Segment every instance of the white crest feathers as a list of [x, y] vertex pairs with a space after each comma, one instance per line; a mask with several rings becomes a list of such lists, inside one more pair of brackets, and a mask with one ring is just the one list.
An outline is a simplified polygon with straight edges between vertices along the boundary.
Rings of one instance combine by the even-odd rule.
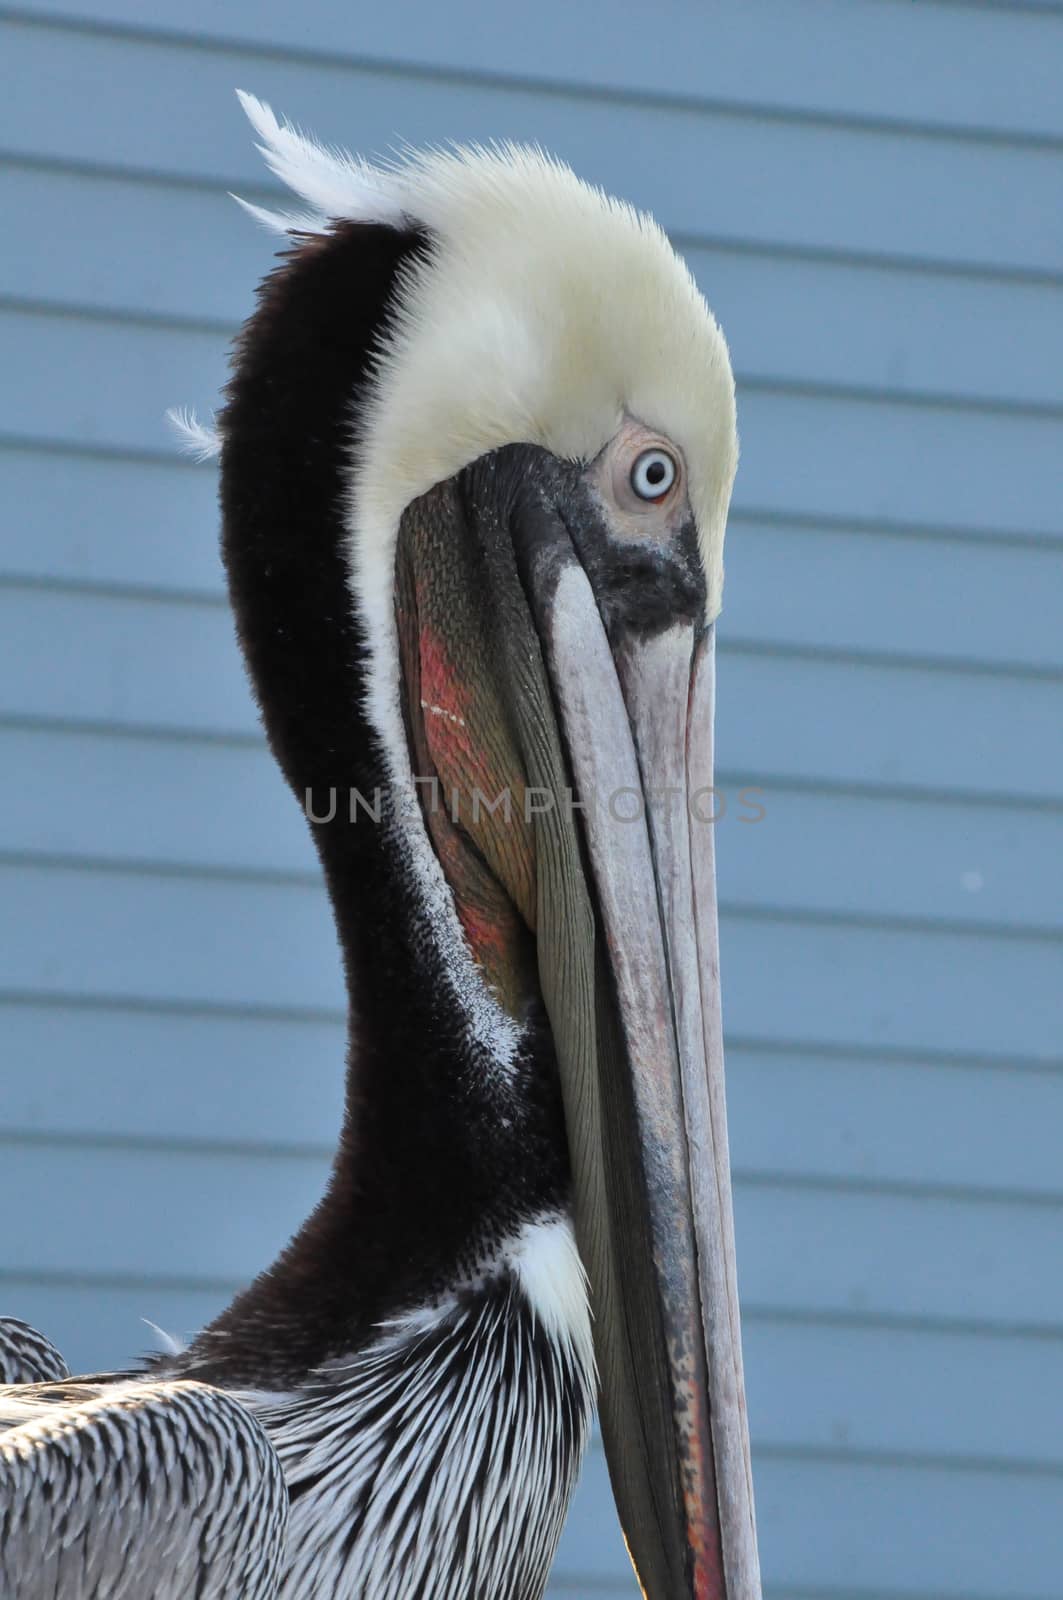
[[[317, 227], [304, 227], [311, 218], [292, 219], [296, 231], [320, 231], [326, 220], [337, 219], [372, 221], [401, 227], [406, 220], [388, 174], [345, 152], [330, 150], [277, 117], [266, 103], [239, 89], [237, 97], [261, 142], [256, 146], [277, 178], [312, 207]], [[252, 214], [273, 216], [243, 203]]]

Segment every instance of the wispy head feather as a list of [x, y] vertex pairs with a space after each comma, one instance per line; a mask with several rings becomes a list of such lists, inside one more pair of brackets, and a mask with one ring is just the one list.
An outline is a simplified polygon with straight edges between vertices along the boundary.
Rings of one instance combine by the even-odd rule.
[[193, 409], [186, 407], [173, 407], [166, 412], [167, 420], [178, 439], [181, 451], [201, 463], [215, 458], [220, 454], [222, 443], [221, 436], [216, 427], [209, 427], [200, 422]]
[[[342, 219], [379, 222], [393, 226], [404, 226], [407, 220], [390, 176], [347, 152], [328, 149], [287, 122], [278, 120], [268, 104], [241, 90], [236, 90], [239, 101], [259, 138], [258, 148], [275, 176], [312, 206], [319, 219]], [[299, 225], [295, 231], [308, 231]]]

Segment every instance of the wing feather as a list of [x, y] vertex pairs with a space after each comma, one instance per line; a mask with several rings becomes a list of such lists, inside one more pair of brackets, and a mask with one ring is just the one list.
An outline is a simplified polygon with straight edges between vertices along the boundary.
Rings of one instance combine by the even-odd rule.
[[33, 1327], [17, 1318], [0, 1317], [0, 1386], [38, 1383], [60, 1380], [70, 1376], [65, 1362], [53, 1344]]
[[233, 1396], [191, 1380], [157, 1383], [137, 1379], [107, 1384], [38, 1385], [0, 1391], [0, 1565], [0, 1594], [11, 1600], [188, 1600], [270, 1600], [277, 1594], [287, 1522], [288, 1496], [279, 1460], [262, 1427]]

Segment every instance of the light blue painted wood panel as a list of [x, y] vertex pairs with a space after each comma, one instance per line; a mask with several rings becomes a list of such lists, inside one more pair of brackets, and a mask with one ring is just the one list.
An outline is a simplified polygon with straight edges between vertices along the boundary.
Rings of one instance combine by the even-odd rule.
[[[725, 907], [912, 919], [981, 927], [1063, 929], [1063, 814], [1058, 810], [792, 789], [778, 783], [749, 788], [722, 771], [716, 796], [720, 894]], [[300, 875], [319, 882], [317, 857], [300, 808], [262, 745], [0, 725], [0, 854], [268, 875]]]
[[0, 1095], [0, 1132], [154, 1141], [161, 1144], [290, 1149], [331, 1156], [341, 1126], [346, 1035], [344, 1022], [284, 1019], [19, 1004], [0, 1007], [0, 1030], [6, 1059], [19, 1065]]
[[303, 814], [264, 745], [67, 732], [0, 726], [0, 853], [90, 858], [105, 861], [302, 876], [321, 881], [318, 861]]
[[726, 769], [812, 783], [823, 780], [1056, 800], [1063, 791], [1063, 751], [1060, 747], [1061, 687], [1057, 681], [941, 670], [931, 672], [902, 663], [825, 662], [781, 653], [774, 658], [725, 649], [720, 650], [717, 761]]
[[[1063, 683], [1034, 677], [755, 652], [725, 645], [721, 650], [717, 754], [721, 769], [770, 779], [915, 787], [1057, 800], [1063, 792], [1063, 748], [1059, 739]], [[0, 717], [39, 718], [250, 738], [257, 735], [257, 717], [243, 674], [227, 609], [221, 604], [79, 594], [0, 586]], [[55, 640], [64, 643], [62, 676], [56, 674]]]
[[952, 1472], [922, 1464], [871, 1465], [779, 1459], [755, 1464], [763, 1568], [767, 1590], [794, 1597], [823, 1591], [852, 1600], [867, 1596], [955, 1597], [962, 1600], [1055, 1600], [1063, 1551], [1063, 1523], [1059, 1518], [1060, 1488], [1058, 1475]]
[[414, 144], [507, 138], [540, 142], [571, 162], [582, 175], [654, 211], [668, 230], [762, 243], [777, 243], [1055, 273], [1063, 250], [1060, 154], [1054, 148], [842, 127], [677, 105], [657, 106], [430, 77], [414, 82], [400, 71], [285, 60], [222, 48], [202, 52], [120, 37], [11, 24], [5, 41], [10, 87], [0, 111], [0, 145], [13, 154], [134, 171], [217, 178], [230, 186], [261, 181], [261, 170], [231, 93], [236, 85], [251, 89], [326, 141], [379, 154], [404, 139]]
[[836, 0], [717, 0], [710, 10], [687, 4], [664, 7], [655, 16], [660, 25], [648, 30], [639, 0], [615, 0], [607, 29], [592, 12], [574, 12], [556, 3], [504, 12], [486, 0], [461, 0], [440, 11], [402, 4], [352, 15], [327, 2], [301, 6], [297, 16], [280, 0], [267, 0], [255, 7], [253, 28], [248, 15], [199, 0], [153, 7], [149, 21], [137, 0], [32, 0], [31, 14], [116, 23], [138, 31], [156, 27], [227, 43], [237, 34], [253, 44], [410, 65], [431, 71], [533, 78], [581, 92], [643, 93], [667, 100], [681, 97], [808, 113], [1057, 135], [1063, 132], [1057, 73], [1063, 50], [1063, 26], [1050, 0], [1041, 17], [963, 6]]
[[913, 1060], [833, 1058], [784, 1049], [770, 1054], [731, 1040], [727, 1049], [728, 1110], [733, 1166], [747, 1175], [850, 1180], [926, 1188], [1007, 1192], [1059, 1199], [1063, 1194], [1063, 1170], [1059, 1154], [1059, 1132], [1063, 1124], [1063, 1073], [1021, 1069], [1006, 1065], [962, 1065]]
[[[0, 712], [25, 716], [57, 716], [71, 720], [257, 736], [258, 721], [237, 649], [232, 618], [221, 601], [190, 604], [172, 600], [86, 596], [29, 588], [0, 590]], [[55, 641], [63, 638], [63, 675], [56, 676]]]
[[[228, 1303], [232, 1290], [224, 1288], [179, 1288], [151, 1282], [120, 1286], [114, 1282], [52, 1282], [0, 1273], [0, 1314], [18, 1315], [45, 1332], [61, 1350], [74, 1374], [106, 1371], [127, 1366], [160, 1347], [158, 1336], [150, 1323], [185, 1342]], [[602, 1504], [606, 1514], [612, 1516], [613, 1539], [620, 1545], [620, 1536], [607, 1485], [604, 1460], [599, 1450], [588, 1454], [585, 1471], [590, 1491], [581, 1496], [569, 1523], [570, 1580], [575, 1586], [552, 1584], [550, 1594], [559, 1597], [586, 1594], [587, 1563], [580, 1550], [585, 1541], [583, 1523], [593, 1505]], [[594, 1593], [634, 1593], [633, 1580], [627, 1586], [600, 1590], [595, 1582]]]
[[59, 1348], [74, 1374], [116, 1370], [159, 1348], [158, 1339], [149, 1322], [184, 1342], [223, 1309], [230, 1297], [228, 1289], [180, 1287], [143, 1281], [120, 1286], [116, 1281], [93, 1282], [87, 1279], [46, 1282], [34, 1277], [0, 1274], [0, 1315], [17, 1315], [45, 1333]]
[[[751, 1318], [768, 1312], [982, 1324], [989, 1328], [1063, 1331], [1062, 1208], [1059, 1204], [868, 1190], [833, 1184], [761, 1183], [739, 1177], [734, 1190], [743, 1306]], [[19, 1217], [19, 1226], [0, 1230], [0, 1269], [9, 1274], [124, 1275], [207, 1283], [242, 1281], [268, 1264], [321, 1196], [329, 1168], [325, 1156], [126, 1147], [119, 1144], [4, 1140], [0, 1184], [4, 1217]]]
[[1035, 547], [1006, 541], [916, 538], [838, 528], [815, 530], [759, 523], [732, 517], [726, 545], [727, 584], [720, 633], [728, 639], [830, 649], [1008, 665], [1063, 668], [1063, 552], [1057, 547]]
[[1063, 530], [1063, 454], [1060, 450], [1060, 423], [1055, 417], [1037, 417], [824, 395], [747, 390], [738, 397], [743, 453], [735, 499], [737, 508], [817, 518], [853, 518], [905, 524], [925, 532], [936, 527], [964, 532], [1014, 532], [1057, 538]]
[[222, 595], [224, 582], [218, 543], [217, 477], [215, 471], [198, 469], [174, 453], [172, 461], [151, 462], [110, 459], [102, 455], [0, 448], [0, 574]]
[[[1063, 532], [1063, 452], [1059, 450], [1060, 424], [1056, 418], [817, 393], [783, 392], [747, 386], [738, 399], [744, 450], [736, 491], [736, 507], [787, 516], [861, 519], [987, 533], [1013, 531], [1058, 539]], [[174, 447], [164, 417], [171, 404], [190, 404], [208, 414], [225, 379], [224, 341], [214, 333], [10, 310], [0, 312], [0, 334], [25, 378], [17, 389], [0, 391], [0, 431], [14, 438], [127, 452], [161, 452]]]
[[[786, 381], [1058, 406], [1063, 399], [1063, 289], [1056, 285], [894, 266], [889, 268], [759, 251], [688, 245], [683, 251], [728, 336], [740, 380]], [[154, 316], [220, 320], [225, 329], [234, 328], [250, 311], [252, 287], [273, 264], [274, 243], [242, 216], [223, 191], [12, 165], [0, 172], [0, 212], [22, 219], [0, 260], [0, 294], [39, 303]]]
[[[561, 1539], [553, 1574], [554, 1584], [576, 1584], [581, 1573], [594, 1572], [596, 1583], [631, 1584], [631, 1589], [623, 1592], [638, 1593], [631, 1579], [631, 1568], [622, 1543], [615, 1538], [615, 1512], [607, 1476], [592, 1456], [576, 1490], [569, 1520]], [[597, 1587], [588, 1592], [597, 1595]]]
[[1060, 407], [1063, 395], [1059, 361], [1061, 292], [1059, 286], [892, 265], [888, 268], [849, 261], [809, 260], [781, 253], [684, 246], [680, 245], [726, 334], [739, 381], [777, 379], [844, 387], [867, 387], [895, 393], [929, 394]]
[[24, 377], [17, 393], [5, 389], [0, 396], [0, 431], [18, 439], [100, 448], [120, 452], [147, 452], [176, 460], [180, 449], [165, 414], [174, 405], [193, 405], [208, 416], [227, 377], [226, 339], [217, 332], [142, 325], [114, 320], [0, 309], [0, 340]]
[[[624, 1581], [619, 1579], [603, 1582], [595, 1571], [581, 1575], [573, 1574], [570, 1568], [567, 1573], [558, 1574], [556, 1566], [545, 1591], [546, 1600], [586, 1600], [590, 1595], [596, 1600], [635, 1600], [640, 1591], [632, 1574]], [[582, 1519], [574, 1524], [576, 1540], [581, 1538]], [[616, 1533], [618, 1543], [622, 1538], [617, 1524]], [[604, 1463], [599, 1470], [605, 1475]], [[608, 1492], [603, 1488], [602, 1497]]]
[[724, 1013], [733, 1032], [749, 1039], [795, 1042], [806, 1040], [841, 1049], [851, 1044], [880, 1050], [929, 1051], [1059, 1063], [1063, 1024], [1060, 945], [1057, 939], [984, 938], [969, 934], [928, 934], [914, 930], [821, 924], [782, 917], [723, 915]]
[[[81, 1007], [20, 1004], [0, 1005], [0, 1025], [8, 1056], [22, 1067], [0, 1099], [0, 1131], [173, 1143], [332, 1151], [340, 1123], [345, 1034], [342, 1022]], [[727, 1052], [732, 1164], [742, 1177], [808, 1179], [1059, 1198], [1063, 1192], [1057, 1134], [1063, 1120], [1063, 1073], [1014, 1067], [816, 1055], [789, 1048], [766, 1053], [729, 1034]]]
[[[740, 512], [732, 517], [728, 540], [726, 605], [721, 630], [729, 639], [1036, 667], [1063, 666], [1063, 565], [1058, 548], [1004, 540], [919, 537], [752, 521]], [[223, 595], [215, 471], [182, 462], [117, 461], [96, 455], [0, 447], [0, 574], [18, 577]]]
[[1057, 1204], [916, 1192], [909, 1193], [739, 1180], [736, 1186], [736, 1222], [741, 1300], [747, 1312], [784, 1307], [809, 1313], [993, 1324], [1004, 1332], [1033, 1327], [1058, 1333], [1063, 1325], [1063, 1214]]
[[[40, 999], [93, 997], [139, 1003], [170, 1003], [338, 1014], [343, 1004], [338, 957], [324, 890], [297, 883], [237, 882], [212, 878], [0, 864], [0, 929], [9, 948], [3, 981], [6, 991]], [[725, 1017], [735, 1035], [751, 1040], [922, 1053], [926, 1051], [1058, 1063], [1063, 1016], [1058, 939], [937, 932], [724, 911], [722, 918]]]
[[[36, 302], [85, 307], [108, 313], [206, 319], [234, 327], [252, 311], [252, 289], [273, 263], [273, 248], [266, 234], [238, 211], [229, 195], [219, 187], [189, 186], [10, 162], [0, 169], [0, 204], [25, 224], [11, 234], [0, 262], [0, 294]], [[247, 198], [267, 198], [258, 189]], [[78, 241], [76, 254], [70, 251], [71, 239]]]
[[[321, 1155], [139, 1150], [105, 1145], [86, 1147], [68, 1141], [51, 1146], [4, 1140], [0, 1176], [3, 1216], [20, 1220], [0, 1234], [0, 1268], [9, 1273], [145, 1275], [158, 1279], [244, 1281], [269, 1265], [320, 1199], [328, 1176], [328, 1160]], [[27, 1214], [26, 1195], [34, 1196], [33, 1215]]]
[[743, 1341], [754, 1449], [798, 1450], [920, 1457], [1063, 1468], [1063, 1339], [895, 1327], [860, 1327], [764, 1320], [749, 1315], [744, 1320]]
[[1063, 817], [1057, 809], [1038, 811], [1000, 806], [834, 794], [767, 784], [756, 794], [764, 815], [759, 822], [744, 822], [741, 796], [750, 792], [722, 779], [719, 798], [730, 803], [717, 827], [718, 881], [722, 902], [729, 907], [925, 919], [960, 925], [1034, 927], [1063, 932]]
[[[952, 1600], [1058, 1600], [1058, 1570], [1063, 1556], [1063, 1528], [1059, 1516], [1059, 1476], [1054, 1473], [1007, 1473], [992, 1471], [959, 1471], [924, 1463], [870, 1463], [754, 1454], [754, 1466], [761, 1559], [767, 1597], [776, 1600]], [[589, 1473], [577, 1494], [581, 1524], [563, 1539], [556, 1570], [559, 1577], [580, 1561], [619, 1583], [626, 1580], [624, 1552], [613, 1543], [605, 1483]]]
[[0, 865], [0, 912], [9, 953], [3, 967], [6, 989], [43, 996], [100, 996], [147, 1003], [172, 1001], [239, 1008], [264, 1005], [301, 1014], [338, 1014], [345, 1006], [338, 951], [324, 888], [299, 883], [227, 882], [187, 874], [161, 878], [135, 873], [98, 873], [88, 869], [42, 868]]

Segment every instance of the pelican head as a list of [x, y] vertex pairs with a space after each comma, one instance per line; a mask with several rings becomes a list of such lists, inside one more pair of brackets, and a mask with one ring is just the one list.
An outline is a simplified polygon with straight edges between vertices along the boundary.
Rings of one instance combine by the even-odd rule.
[[353, 988], [349, 1116], [331, 1196], [300, 1247], [336, 1251], [327, 1206], [360, 1206], [359, 1288], [374, 1315], [414, 1304], [425, 1283], [458, 1284], [505, 1245], [542, 1325], [577, 1344], [589, 1337], [580, 1269], [537, 1245], [544, 1218], [570, 1217], [588, 1287], [602, 1426], [615, 1498], [632, 1558], [648, 1595], [749, 1598], [759, 1592], [738, 1315], [724, 1095], [712, 812], [714, 625], [722, 604], [724, 528], [737, 459], [734, 383], [725, 340], [688, 271], [656, 223], [536, 150], [506, 146], [411, 155], [383, 169], [324, 149], [243, 96], [269, 165], [302, 202], [290, 216], [252, 210], [290, 244], [241, 340], [220, 432], [225, 549], [237, 619], [272, 745], [301, 804], [309, 798]]

